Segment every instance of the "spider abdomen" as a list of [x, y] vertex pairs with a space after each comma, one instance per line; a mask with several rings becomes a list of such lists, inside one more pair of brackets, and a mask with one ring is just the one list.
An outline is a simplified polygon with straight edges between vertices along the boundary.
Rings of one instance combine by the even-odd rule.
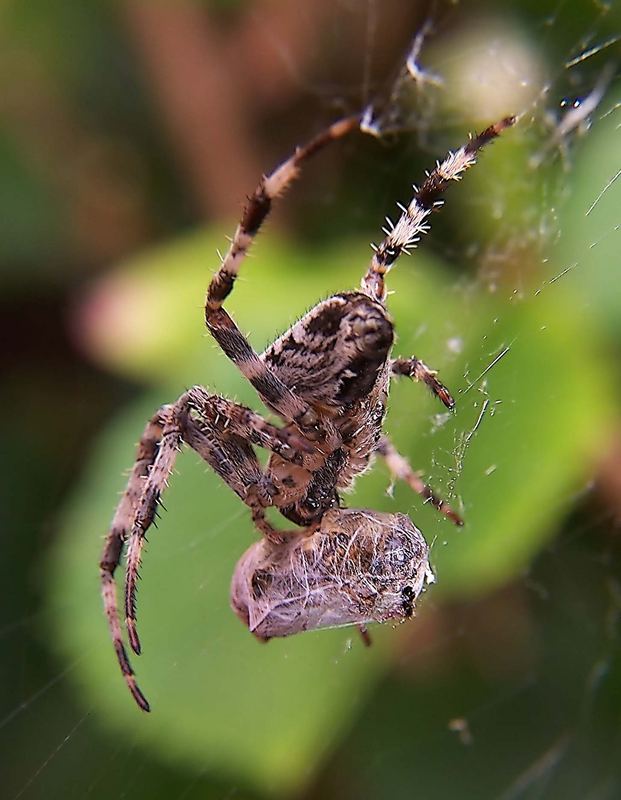
[[330, 409], [340, 410], [365, 398], [374, 388], [390, 353], [394, 338], [393, 325], [384, 307], [367, 295], [359, 292], [348, 292], [335, 295], [319, 303], [267, 348], [261, 357], [285, 384], [308, 402]]
[[292, 537], [285, 545], [274, 545], [264, 538], [251, 546], [238, 562], [232, 581], [231, 605], [240, 618], [259, 639], [282, 637], [307, 630], [403, 619], [412, 616], [415, 599], [432, 576], [428, 561], [428, 547], [422, 535], [407, 516], [360, 509], [332, 509], [324, 514], [320, 528], [313, 534]]

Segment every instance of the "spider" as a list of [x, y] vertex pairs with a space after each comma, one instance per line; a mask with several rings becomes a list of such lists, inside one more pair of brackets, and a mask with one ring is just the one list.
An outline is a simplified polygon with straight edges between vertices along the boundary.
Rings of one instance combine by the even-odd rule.
[[[106, 537], [100, 568], [104, 608], [118, 663], [131, 694], [141, 709], [150, 711], [149, 703], [139, 688], [124, 645], [117, 606], [115, 574], [126, 542], [125, 619], [130, 647], [137, 655], [142, 651], [136, 625], [136, 588], [143, 546], [182, 443], [194, 449], [249, 508], [254, 524], [263, 537], [249, 548], [236, 565], [231, 588], [231, 607], [257, 638], [266, 640], [307, 630], [342, 625], [357, 625], [368, 644], [367, 623], [411, 618], [415, 601], [427, 581], [432, 580], [425, 539], [405, 514], [343, 508], [340, 496], [370, 465], [375, 454], [382, 456], [393, 478], [402, 480], [454, 523], [461, 526], [463, 520], [425, 484], [382, 431], [391, 377], [404, 376], [425, 383], [448, 409], [454, 409], [454, 399], [432, 370], [417, 358], [390, 358], [395, 329], [386, 309], [385, 275], [401, 253], [413, 247], [428, 228], [429, 217], [441, 204], [442, 191], [476, 161], [478, 151], [516, 121], [512, 116], [493, 124], [435, 165], [394, 224], [387, 217], [384, 240], [377, 246], [358, 290], [339, 293], [319, 302], [261, 354], [257, 354], [224, 307], [249, 248], [270, 211], [273, 201], [295, 180], [303, 163], [325, 146], [360, 128], [361, 119], [358, 115], [333, 123], [261, 180], [247, 202], [228, 251], [207, 288], [204, 322], [217, 343], [257, 392], [264, 405], [283, 422], [278, 427], [250, 409], [195, 385], [171, 404], [162, 406], [149, 420], [137, 448], [136, 460]], [[298, 528], [277, 531], [265, 516], [271, 506]], [[265, 448], [270, 455], [266, 468], [262, 469], [254, 448]]]

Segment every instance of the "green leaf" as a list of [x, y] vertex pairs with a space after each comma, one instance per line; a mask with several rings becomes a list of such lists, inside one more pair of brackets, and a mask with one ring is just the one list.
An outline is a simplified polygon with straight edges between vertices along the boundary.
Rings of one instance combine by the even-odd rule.
[[228, 608], [229, 583], [236, 560], [256, 536], [238, 500], [188, 452], [179, 457], [176, 476], [164, 501], [170, 510], [150, 534], [139, 597], [139, 618], [144, 654], [136, 663], [140, 683], [152, 703], [152, 715], [140, 713], [123, 685], [103, 621], [98, 586], [98, 564], [103, 533], [122, 482], [120, 476], [132, 458], [132, 440], [159, 398], [153, 393], [110, 427], [80, 488], [66, 521], [66, 535], [57, 548], [51, 586], [59, 638], [71, 659], [89, 705], [94, 705], [106, 723], [130, 736], [132, 741], [157, 749], [168, 759], [243, 777], [265, 789], [293, 787], [302, 783], [338, 736], [374, 680], [381, 658], [381, 649], [367, 651], [357, 640], [351, 644], [355, 631], [302, 636], [260, 645]]

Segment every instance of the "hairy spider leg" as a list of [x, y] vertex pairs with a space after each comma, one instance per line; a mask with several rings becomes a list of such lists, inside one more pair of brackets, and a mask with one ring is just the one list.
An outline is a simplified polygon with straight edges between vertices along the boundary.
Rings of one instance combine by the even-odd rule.
[[428, 219], [432, 211], [441, 205], [440, 197], [452, 181], [459, 180], [464, 171], [475, 164], [478, 151], [501, 134], [507, 128], [514, 124], [517, 119], [511, 115], [488, 127], [457, 150], [452, 152], [429, 173], [420, 188], [416, 188], [412, 199], [407, 207], [401, 207], [402, 213], [395, 224], [387, 220], [389, 227], [384, 230], [386, 236], [379, 246], [377, 246], [366, 273], [361, 282], [362, 291], [377, 301], [384, 303], [386, 296], [385, 275], [400, 255], [416, 245], [421, 235], [429, 229]]
[[251, 446], [246, 439], [235, 435], [224, 438], [208, 423], [203, 420], [189, 420], [183, 438], [214, 470], [236, 493], [250, 509], [253, 522], [258, 531], [275, 544], [281, 544], [288, 532], [276, 530], [265, 518], [264, 507], [272, 505], [271, 488]]
[[416, 492], [454, 523], [459, 526], [463, 526], [463, 521], [459, 515], [426, 484], [412, 468], [407, 459], [398, 452], [388, 437], [383, 435], [378, 443], [377, 452], [382, 455], [393, 479], [402, 480], [408, 484], [412, 490]]
[[[199, 424], [204, 425], [207, 417], [212, 418], [214, 423], [220, 420], [220, 429], [212, 430], [212, 436], [217, 437], [219, 446], [226, 446], [233, 433], [237, 444], [237, 455], [247, 450], [256, 459], [252, 450], [247, 443], [251, 442], [280, 456], [291, 463], [313, 472], [323, 464], [324, 458], [303, 436], [295, 436], [291, 430], [277, 428], [249, 409], [208, 393], [202, 386], [192, 387], [187, 394], [191, 404], [201, 415]], [[214, 463], [201, 451], [199, 438], [187, 439], [188, 443], [202, 455], [251, 509], [253, 522], [256, 528], [272, 542], [279, 544], [294, 531], [279, 531], [266, 520], [264, 509], [272, 505], [273, 488], [265, 474], [261, 472], [256, 476], [248, 476], [242, 483], [243, 491], [239, 491], [230, 482], [229, 475], [221, 471], [226, 461], [217, 457]], [[214, 414], [214, 399], [230, 407]], [[234, 463], [234, 458], [229, 454], [227, 463]], [[226, 432], [226, 439], [221, 438]], [[213, 444], [208, 443], [213, 450]]]
[[149, 711], [149, 704], [136, 683], [133, 670], [129, 661], [123, 641], [118, 611], [114, 573], [120, 562], [124, 542], [132, 528], [137, 504], [140, 498], [144, 483], [157, 454], [162, 434], [162, 410], [159, 410], [148, 422], [137, 446], [136, 460], [129, 476], [127, 487], [115, 512], [110, 529], [107, 535], [100, 563], [100, 572], [104, 607], [113, 644], [122, 673], [132, 695], [139, 706], [145, 711]]
[[194, 386], [181, 396], [177, 402], [198, 413], [202, 419], [210, 420], [215, 430], [227, 435], [234, 434], [250, 442], [279, 455], [285, 460], [312, 470], [324, 462], [322, 457], [317, 454], [315, 447], [302, 436], [289, 429], [281, 429], [268, 422], [259, 414], [244, 406], [217, 395], [211, 394], [203, 386]]
[[[231, 458], [233, 445], [232, 436], [255, 443], [296, 463], [303, 462], [303, 456], [282, 438], [285, 434], [249, 409], [219, 396], [210, 394], [198, 385], [182, 395], [174, 404], [163, 411], [167, 417], [163, 425], [158, 451], [150, 467], [135, 507], [126, 561], [125, 606], [127, 631], [131, 647], [139, 655], [141, 648], [136, 626], [136, 595], [138, 575], [146, 533], [153, 522], [161, 496], [167, 486], [177, 453], [183, 441], [187, 441], [233, 489], [251, 509], [253, 518], [261, 532], [280, 541], [274, 529], [262, 520], [262, 508], [271, 504], [271, 498], [262, 485], [262, 471], [250, 446], [237, 443], [234, 453], [250, 471], [243, 481], [240, 475], [234, 476], [229, 468], [236, 462], [226, 463], [226, 457]], [[198, 423], [190, 416], [193, 411], [198, 415]], [[206, 438], [208, 433], [216, 444], [210, 444]], [[223, 457], [219, 457], [218, 444]]]
[[288, 421], [295, 423], [308, 438], [314, 440], [327, 438], [336, 446], [337, 438], [333, 431], [329, 431], [326, 423], [320, 421], [315, 411], [277, 376], [253, 349], [233, 320], [222, 306], [232, 290], [242, 262], [271, 209], [273, 200], [283, 193], [298, 175], [302, 164], [312, 156], [328, 145], [359, 129], [360, 117], [354, 116], [338, 121], [331, 125], [305, 145], [297, 148], [293, 155], [279, 166], [269, 175], [263, 177], [248, 200], [230, 246], [208, 288], [205, 306], [205, 319], [207, 327], [222, 349], [254, 387], [267, 405]]
[[125, 613], [129, 642], [135, 653], [140, 655], [141, 647], [136, 625], [136, 591], [142, 552], [147, 531], [154, 521], [161, 496], [167, 486], [180, 446], [185, 442], [196, 451], [249, 507], [256, 525], [262, 533], [280, 539], [286, 532], [276, 532], [263, 517], [263, 506], [270, 505], [269, 487], [265, 487], [265, 478], [250, 441], [296, 464], [305, 464], [307, 458], [313, 461], [318, 455], [310, 455], [310, 446], [300, 437], [290, 442], [288, 433], [269, 423], [249, 409], [219, 396], [210, 394], [202, 387], [194, 387], [185, 393], [172, 405], [163, 406], [148, 422], [137, 448], [136, 460], [129, 477], [126, 489], [117, 508], [105, 543], [100, 565], [103, 602], [110, 632], [119, 665], [129, 690], [140, 708], [149, 712], [149, 704], [138, 686], [123, 642], [118, 610], [114, 574], [120, 562], [124, 543], [128, 540], [125, 591]]
[[455, 402], [449, 391], [436, 377], [437, 373], [435, 370], [431, 369], [422, 361], [414, 356], [408, 358], [397, 358], [391, 360], [391, 373], [395, 376], [405, 376], [417, 381], [425, 383], [431, 391], [449, 410], [453, 410], [455, 406]]
[[161, 497], [168, 485], [168, 481], [173, 469], [177, 454], [180, 450], [182, 442], [180, 421], [174, 412], [164, 424], [157, 454], [145, 480], [140, 498], [137, 504], [126, 555], [125, 605], [126, 626], [130, 645], [136, 654], [140, 654], [141, 647], [136, 625], [136, 592], [142, 551], [146, 538], [146, 532], [154, 522]]

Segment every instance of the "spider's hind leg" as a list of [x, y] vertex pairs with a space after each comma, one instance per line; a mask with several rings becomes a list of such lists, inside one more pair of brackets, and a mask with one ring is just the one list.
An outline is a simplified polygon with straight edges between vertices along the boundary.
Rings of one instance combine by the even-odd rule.
[[453, 410], [455, 406], [455, 402], [449, 391], [437, 378], [437, 372], [429, 367], [422, 361], [414, 356], [407, 358], [399, 358], [391, 360], [391, 371], [394, 376], [405, 376], [409, 377], [413, 380], [425, 383], [431, 391], [449, 410]]
[[405, 481], [410, 487], [450, 520], [457, 526], [463, 526], [463, 521], [459, 515], [426, 484], [412, 468], [407, 459], [398, 452], [388, 437], [384, 435], [380, 440], [376, 451], [384, 457], [387, 466], [393, 478]]

